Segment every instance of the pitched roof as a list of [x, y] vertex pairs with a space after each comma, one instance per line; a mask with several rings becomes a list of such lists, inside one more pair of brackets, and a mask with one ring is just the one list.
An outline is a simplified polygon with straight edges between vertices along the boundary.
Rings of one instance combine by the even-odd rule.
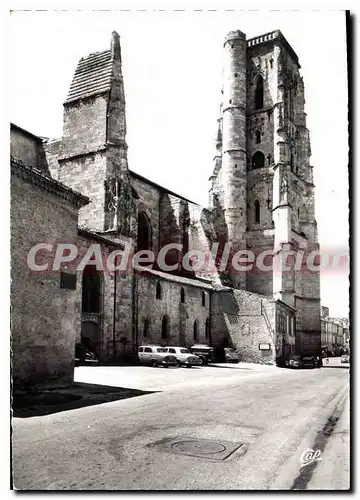
[[112, 71], [112, 55], [110, 50], [103, 51], [91, 54], [84, 58], [80, 59], [73, 78], [65, 104], [94, 95], [105, 92], [110, 90]]

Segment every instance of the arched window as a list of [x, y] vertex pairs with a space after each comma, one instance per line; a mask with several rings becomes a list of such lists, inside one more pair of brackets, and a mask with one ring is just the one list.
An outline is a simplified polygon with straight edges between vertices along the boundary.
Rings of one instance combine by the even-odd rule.
[[255, 133], [256, 141], [257, 144], [261, 143], [261, 132], [258, 130], [257, 129]]
[[202, 306], [205, 307], [206, 305], [206, 294], [203, 290], [202, 292]]
[[265, 157], [263, 153], [259, 151], [257, 151], [252, 157], [252, 167], [253, 169], [257, 168], [261, 168], [265, 166]]
[[140, 212], [138, 215], [138, 222], [137, 245], [137, 251], [146, 250], [151, 249], [152, 243], [152, 230], [150, 220], [144, 212]]
[[147, 317], [144, 322], [143, 331], [143, 337], [146, 338], [148, 337], [150, 329], [150, 321]]
[[99, 271], [97, 271], [95, 265], [86, 265], [83, 271], [82, 282], [82, 311], [88, 313], [100, 313], [100, 297], [101, 279]]
[[255, 221], [255, 223], [260, 223], [260, 204], [258, 200], [257, 199], [254, 203]]
[[163, 339], [167, 339], [169, 336], [169, 319], [167, 315], [164, 315], [163, 320], [162, 318], [162, 323], [161, 338]]
[[193, 334], [194, 342], [198, 342], [198, 324], [197, 320], [194, 321], [193, 330]]
[[180, 301], [181, 303], [185, 303], [185, 291], [183, 287], [181, 289], [181, 294]]
[[156, 299], [161, 299], [162, 297], [162, 292], [161, 283], [159, 282], [157, 282], [156, 289]]
[[205, 338], [208, 339], [210, 338], [210, 319], [209, 316], [206, 320], [205, 327]]
[[259, 75], [256, 87], [255, 96], [255, 108], [256, 110], [261, 109], [264, 107], [264, 97], [263, 82], [263, 78]]

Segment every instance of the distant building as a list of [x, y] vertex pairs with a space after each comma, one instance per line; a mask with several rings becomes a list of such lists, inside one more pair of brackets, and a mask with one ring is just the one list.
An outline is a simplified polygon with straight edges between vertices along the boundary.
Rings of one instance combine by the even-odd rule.
[[347, 318], [335, 318], [329, 316], [329, 308], [322, 306], [321, 331], [321, 338], [322, 348], [333, 355], [340, 355], [344, 349], [349, 349], [349, 330], [348, 326], [349, 322]]

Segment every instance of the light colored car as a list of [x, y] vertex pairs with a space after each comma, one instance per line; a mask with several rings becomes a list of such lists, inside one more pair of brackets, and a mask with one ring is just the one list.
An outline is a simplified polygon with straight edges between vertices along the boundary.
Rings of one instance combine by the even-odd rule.
[[184, 365], [185, 366], [189, 368], [193, 366], [200, 365], [201, 363], [199, 357], [195, 355], [190, 353], [187, 349], [183, 347], [173, 346], [168, 346], [164, 348], [167, 352], [167, 353], [175, 355], [178, 361], [178, 366]]
[[285, 361], [285, 366], [289, 367], [290, 368], [297, 368], [297, 369], [302, 367], [300, 356], [296, 355], [294, 355]]
[[341, 356], [341, 363], [348, 363], [350, 362], [350, 358], [348, 354], [345, 354]]
[[166, 367], [171, 366], [177, 366], [178, 362], [177, 358], [173, 354], [169, 354], [162, 346], [158, 345], [143, 345], [138, 348], [138, 357], [141, 364], [146, 364], [151, 365], [154, 367], [162, 366]]

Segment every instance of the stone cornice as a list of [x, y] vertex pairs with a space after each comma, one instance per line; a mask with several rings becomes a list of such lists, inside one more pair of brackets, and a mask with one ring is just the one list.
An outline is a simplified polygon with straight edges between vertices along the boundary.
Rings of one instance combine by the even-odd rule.
[[33, 167], [26, 165], [19, 160], [11, 156], [11, 174], [21, 178], [28, 183], [35, 185], [48, 192], [57, 196], [58, 197], [70, 202], [78, 208], [80, 208], [86, 205], [91, 201], [86, 197], [79, 193], [74, 191], [58, 181], [47, 176], [39, 170]]

